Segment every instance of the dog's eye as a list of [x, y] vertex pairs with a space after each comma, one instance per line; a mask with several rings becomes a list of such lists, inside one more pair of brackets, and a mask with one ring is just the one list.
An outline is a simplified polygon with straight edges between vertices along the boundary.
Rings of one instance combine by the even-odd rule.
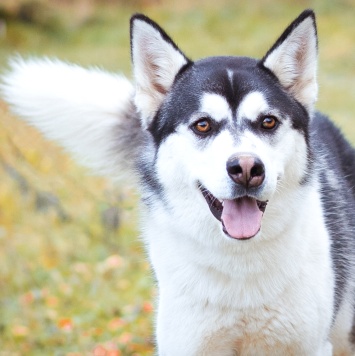
[[277, 126], [278, 122], [278, 121], [275, 117], [271, 116], [267, 116], [262, 119], [261, 127], [268, 130], [273, 129]]
[[210, 120], [207, 118], [202, 118], [195, 122], [192, 126], [193, 131], [198, 134], [205, 134], [211, 131], [212, 127], [211, 120]]

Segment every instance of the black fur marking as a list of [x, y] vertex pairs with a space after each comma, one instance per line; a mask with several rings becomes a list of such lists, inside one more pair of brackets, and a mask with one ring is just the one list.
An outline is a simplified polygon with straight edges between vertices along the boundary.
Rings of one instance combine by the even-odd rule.
[[141, 195], [142, 195], [141, 199], [144, 203], [148, 207], [153, 205], [156, 200], [163, 200], [163, 193], [164, 189], [158, 179], [156, 172], [156, 158], [157, 148], [149, 134], [144, 137], [144, 145], [145, 149], [137, 159], [135, 168], [141, 184], [140, 185], [142, 188]]
[[163, 188], [157, 178], [156, 172], [153, 165], [152, 166], [146, 162], [142, 163], [139, 168], [139, 175], [141, 183], [142, 189], [142, 196], [141, 200], [143, 201], [145, 205], [149, 206], [153, 205], [155, 200], [163, 200]]
[[355, 151], [344, 138], [338, 129], [324, 116], [318, 113], [312, 121], [311, 134], [311, 144], [314, 152], [316, 169], [319, 173], [322, 188], [321, 193], [327, 228], [330, 233], [332, 244], [331, 249], [331, 253], [335, 274], [335, 290], [334, 313], [336, 314], [342, 301], [348, 285], [349, 277], [353, 276], [355, 272], [352, 262], [355, 249], [355, 220], [353, 214], [355, 210]]
[[[286, 115], [291, 118], [293, 127], [308, 136], [308, 129], [309, 117], [305, 108], [283, 90], [277, 79], [261, 66], [257, 60], [244, 57], [211, 57], [190, 64], [180, 73], [150, 126], [148, 130], [152, 133], [155, 142], [158, 146], [166, 137], [175, 132], [177, 125], [186, 124], [190, 121], [192, 115], [199, 111], [200, 100], [203, 93], [215, 93], [224, 97], [230, 106], [234, 117], [241, 102], [249, 92], [259, 91], [264, 95], [270, 107]], [[244, 127], [237, 127], [237, 121], [234, 127], [237, 135]], [[228, 71], [234, 75], [228, 76]], [[271, 135], [273, 133], [263, 133]]]

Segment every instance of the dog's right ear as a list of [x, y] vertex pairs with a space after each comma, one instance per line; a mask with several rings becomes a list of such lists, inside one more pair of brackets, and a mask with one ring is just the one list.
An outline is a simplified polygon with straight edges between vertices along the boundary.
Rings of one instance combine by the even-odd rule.
[[141, 115], [143, 128], [148, 128], [166, 95], [174, 82], [176, 76], [182, 67], [186, 66], [190, 61], [179, 49], [167, 34], [154, 22], [145, 16], [138, 13], [131, 18], [130, 36], [131, 40], [131, 53], [133, 66], [133, 70], [136, 84], [135, 100], [135, 104]]

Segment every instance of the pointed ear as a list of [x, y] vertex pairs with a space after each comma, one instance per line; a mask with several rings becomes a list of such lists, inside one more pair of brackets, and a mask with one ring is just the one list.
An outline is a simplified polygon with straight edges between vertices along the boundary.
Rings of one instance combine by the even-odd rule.
[[317, 98], [317, 94], [318, 90], [316, 77], [317, 69], [317, 32], [315, 20], [315, 13], [311, 10], [305, 10], [285, 31], [262, 60], [262, 65], [273, 72], [280, 82], [283, 87], [311, 113]]
[[131, 54], [132, 58], [134, 75], [136, 84], [135, 103], [137, 108], [141, 114], [143, 127], [147, 128], [161, 105], [164, 98], [170, 89], [176, 76], [182, 67], [191, 62], [178, 48], [176, 45], [158, 25], [143, 15], [138, 14], [131, 17]]

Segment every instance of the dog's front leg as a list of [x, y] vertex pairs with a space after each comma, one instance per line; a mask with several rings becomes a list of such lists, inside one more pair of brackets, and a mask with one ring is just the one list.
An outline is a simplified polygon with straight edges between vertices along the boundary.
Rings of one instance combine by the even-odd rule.
[[235, 338], [232, 337], [232, 331], [220, 324], [220, 323], [226, 320], [216, 310], [198, 305], [192, 303], [188, 298], [182, 297], [174, 298], [160, 295], [157, 321], [157, 343], [159, 356], [182, 356], [180, 355], [199, 356], [205, 355], [214, 356], [235, 356]]
[[328, 341], [319, 349], [317, 355], [315, 356], [332, 356], [333, 354], [333, 349], [332, 344]]

